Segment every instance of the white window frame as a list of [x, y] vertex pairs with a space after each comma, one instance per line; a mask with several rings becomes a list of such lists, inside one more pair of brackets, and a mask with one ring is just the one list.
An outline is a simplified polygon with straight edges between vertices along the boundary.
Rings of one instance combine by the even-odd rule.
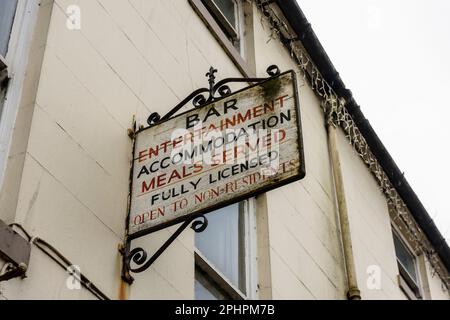
[[[218, 6], [214, 2], [213, 0], [202, 0], [205, 4], [212, 12], [213, 17], [220, 26], [224, 28], [228, 36], [232, 38], [232, 40], [230, 40], [235, 48], [237, 49], [242, 57], [245, 57], [244, 35], [245, 23], [244, 10], [242, 0], [230, 0], [235, 3], [237, 11], [235, 15], [237, 30], [228, 21]], [[233, 42], [237, 41], [237, 45]]]
[[[244, 4], [243, 0], [239, 0], [240, 22], [240, 34], [241, 40], [238, 49], [234, 46], [225, 33], [216, 18], [211, 13], [206, 6], [203, 0], [187, 0], [199, 17], [204, 23], [211, 33], [221, 46], [239, 70], [245, 77], [249, 77], [251, 78], [256, 77], [254, 67], [250, 67], [246, 60], [247, 51], [251, 51], [246, 48], [246, 40], [244, 36], [249, 30], [245, 31], [244, 29], [248, 26], [246, 22], [244, 11], [248, 4]], [[250, 60], [254, 62], [254, 56]], [[253, 33], [253, 30], [249, 31]], [[252, 14], [248, 12], [247, 14]]]
[[245, 31], [246, 25], [245, 20], [243, 0], [237, 0], [238, 10], [238, 19], [239, 31], [238, 29], [239, 35], [239, 51], [242, 57], [246, 57], [245, 38], [244, 40], [245, 35]]
[[236, 300], [253, 300], [258, 299], [257, 276], [257, 257], [256, 252], [257, 248], [256, 229], [256, 220], [255, 199], [251, 198], [243, 201], [244, 235], [244, 247], [246, 294], [245, 294], [238, 288], [217, 268], [205, 257], [197, 247], [194, 247], [195, 264], [195, 268], [200, 268], [214, 283], [220, 290], [225, 292], [229, 296]]
[[6, 166], [14, 125], [19, 107], [23, 86], [34, 27], [36, 23], [41, 0], [18, 0], [7, 51], [6, 57], [4, 57], [3, 62], [6, 66], [7, 74], [9, 80], [4, 99], [0, 119], [0, 189], [3, 184]]
[[[396, 227], [392, 225], [393, 238], [395, 235], [405, 249], [410, 253], [413, 258], [415, 272], [417, 280], [415, 281], [406, 269], [399, 260], [396, 252], [396, 260], [399, 273], [398, 278], [399, 286], [409, 299], [413, 300], [422, 299], [424, 294], [422, 285], [421, 272], [419, 265], [420, 262], [419, 259], [420, 258], [405, 238], [401, 231]], [[414, 283], [417, 288], [417, 294], [413, 289], [408, 281], [402, 273], [406, 273], [406, 276], [410, 278], [410, 281]], [[395, 243], [394, 248], [395, 250]]]
[[238, 0], [231, 0], [234, 4], [236, 8], [235, 17], [237, 28], [230, 23], [221, 10], [215, 2], [214, 0], [203, 0], [207, 6], [213, 13], [215, 16], [219, 21], [220, 25], [224, 27], [224, 28], [230, 37], [237, 39], [241, 38], [240, 37], [239, 30], [241, 26], [240, 21], [239, 9], [239, 5], [240, 1]]

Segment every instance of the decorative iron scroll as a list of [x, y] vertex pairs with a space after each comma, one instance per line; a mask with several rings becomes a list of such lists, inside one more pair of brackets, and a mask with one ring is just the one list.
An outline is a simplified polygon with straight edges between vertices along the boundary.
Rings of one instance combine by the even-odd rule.
[[[228, 85], [230, 83], [258, 83], [279, 75], [281, 70], [275, 65], [270, 65], [266, 71], [269, 77], [265, 78], [227, 78], [215, 83], [217, 69], [210, 67], [209, 72], [205, 74], [208, 79], [209, 87], [195, 90], [162, 117], [158, 113], [154, 112], [148, 118], [146, 123], [150, 126], [155, 125], [174, 116], [180, 109], [191, 101], [195, 108], [201, 107], [232, 94], [232, 91]], [[196, 216], [187, 216], [183, 223], [156, 252], [148, 259], [148, 254], [143, 248], [139, 247], [131, 249], [131, 243], [132, 239], [128, 236], [128, 224], [129, 214], [128, 212], [127, 221], [126, 238], [125, 243], [119, 250], [123, 256], [122, 279], [131, 285], [134, 280], [130, 273], [139, 273], [147, 270], [182, 232], [191, 224], [191, 228], [198, 233], [204, 231], [208, 225], [208, 221], [204, 215]], [[134, 146], [136, 127], [134, 123], [134, 128], [129, 130], [129, 135], [133, 140], [133, 150]], [[131, 198], [131, 185], [133, 168], [132, 164], [130, 172], [130, 179], [129, 202]], [[133, 263], [137, 267], [132, 267]]]
[[292, 57], [301, 71], [305, 80], [308, 78], [311, 88], [322, 100], [322, 107], [327, 123], [341, 127], [355, 150], [371, 172], [386, 198], [390, 214], [393, 218], [393, 222], [401, 228], [401, 224], [405, 225], [408, 236], [415, 245], [417, 251], [425, 254], [433, 270], [440, 278], [446, 290], [450, 290], [450, 271], [446, 269], [432, 245], [417, 223], [374, 155], [371, 151], [369, 146], [345, 106], [345, 100], [339, 97], [325, 80], [302, 45], [300, 40], [295, 33], [290, 30], [287, 24], [279, 15], [271, 5], [274, 1], [266, 0], [249, 0], [255, 3], [257, 7], [261, 12], [261, 23], [263, 27], [269, 26], [270, 30], [269, 41], [276, 38], [288, 49]]
[[[201, 88], [194, 91], [190, 94], [165, 115], [162, 117], [156, 112], [153, 113], [148, 117], [147, 122], [149, 126], [153, 125], [170, 118], [191, 100], [194, 107], [200, 107], [213, 102], [218, 99], [220, 99], [232, 93], [231, 88], [226, 84], [231, 83], [256, 83], [269, 79], [267, 78], [227, 78], [220, 81], [216, 84], [215, 81], [217, 69], [210, 67], [209, 72], [204, 76], [208, 77], [209, 88]], [[280, 74], [279, 68], [275, 65], [270, 65], [266, 71], [270, 78]], [[203, 94], [208, 92], [208, 98]]]
[[[169, 246], [192, 222], [191, 228], [196, 232], [199, 233], [205, 230], [208, 225], [208, 220], [203, 214], [199, 217], [191, 217], [183, 223], [167, 241], [163, 244], [159, 250], [157, 250], [147, 261], [147, 252], [143, 248], [139, 247], [135, 248], [128, 253], [125, 258], [125, 262], [128, 270], [135, 273], [139, 273], [144, 271], [148, 269], [157, 259]], [[139, 267], [133, 268], [131, 267], [131, 261]]]

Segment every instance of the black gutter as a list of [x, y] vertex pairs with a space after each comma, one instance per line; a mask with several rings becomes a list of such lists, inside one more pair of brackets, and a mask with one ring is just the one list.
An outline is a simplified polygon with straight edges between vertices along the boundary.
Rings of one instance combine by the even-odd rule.
[[350, 90], [345, 85], [317, 37], [306, 17], [295, 0], [276, 0], [276, 2], [312, 59], [324, 78], [337, 94], [346, 100], [348, 110], [368, 144], [372, 152], [377, 159], [418, 224], [429, 240], [439, 255], [446, 268], [450, 273], [450, 248], [423, 205], [407, 181], [404, 176], [362, 112], [359, 106], [354, 99]]

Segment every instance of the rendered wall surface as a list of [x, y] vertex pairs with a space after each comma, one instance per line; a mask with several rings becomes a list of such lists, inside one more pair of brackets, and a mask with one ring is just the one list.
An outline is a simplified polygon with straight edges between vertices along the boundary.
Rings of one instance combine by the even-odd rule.
[[[207, 85], [205, 74], [211, 65], [218, 69], [218, 78], [242, 76], [186, 0], [56, 0], [43, 2], [38, 23], [36, 42], [29, 68], [31, 78], [27, 95], [35, 88], [35, 94], [30, 97], [25, 94], [17, 123], [27, 129], [15, 132], [0, 203], [0, 218], [21, 223], [32, 234], [48, 241], [80, 268], [93, 283], [112, 299], [123, 297], [120, 276], [121, 257], [117, 248], [123, 240], [127, 207], [128, 179], [132, 145], [127, 133], [135, 114], [138, 125], [146, 125], [146, 119], [151, 112], [165, 113], [193, 90]], [[297, 71], [307, 176], [302, 180], [267, 193], [264, 201], [258, 201], [257, 216], [267, 206], [268, 234], [257, 236], [269, 238], [259, 247], [268, 263], [260, 272], [270, 272], [269, 283], [263, 284], [264, 295], [277, 299], [345, 299], [345, 276], [335, 204], [335, 199], [324, 118], [319, 101], [301, 74]], [[359, 285], [364, 299], [404, 299], [396, 278], [398, 273], [386, 201], [370, 173], [341, 132], [339, 142]], [[134, 276], [135, 281], [125, 295], [132, 299], [194, 299], [194, 233], [188, 228], [148, 271]], [[89, 299], [94, 298], [87, 290], [71, 291], [66, 288], [67, 273], [33, 247], [28, 275], [24, 280], [16, 279], [0, 284], [0, 296], [8, 299], [29, 298], [60, 299], [66, 298]], [[254, 7], [253, 27], [256, 74], [264, 77], [267, 66], [277, 64], [281, 70], [298, 69], [288, 53], [278, 40], [268, 41], [270, 32]], [[141, 246], [153, 253], [174, 230], [175, 226], [134, 241], [132, 246]], [[366, 268], [371, 265], [379, 265], [382, 271], [381, 290], [368, 290]], [[66, 8], [74, 4], [81, 8], [81, 30], [68, 30]], [[448, 299], [448, 293], [442, 292], [439, 279], [427, 268], [431, 298]]]

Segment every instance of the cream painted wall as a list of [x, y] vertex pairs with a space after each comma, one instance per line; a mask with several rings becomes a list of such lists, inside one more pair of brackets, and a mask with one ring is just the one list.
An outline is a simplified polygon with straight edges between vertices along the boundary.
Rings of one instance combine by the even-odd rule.
[[[119, 243], [123, 240], [128, 188], [129, 164], [131, 160], [131, 142], [126, 133], [135, 114], [138, 124], [144, 124], [149, 113], [157, 111], [162, 114], [196, 88], [206, 85], [205, 73], [211, 64], [219, 70], [218, 78], [241, 75], [187, 2], [183, 0], [47, 0], [41, 24], [45, 25], [45, 13], [51, 16], [47, 39], [41, 39], [42, 66], [33, 82], [38, 83], [36, 95], [29, 102], [28, 136], [12, 146], [22, 146], [23, 165], [10, 159], [9, 168], [19, 180], [10, 179], [9, 190], [18, 190], [15, 202], [10, 196], [0, 198], [0, 207], [9, 209], [9, 219], [21, 223], [33, 234], [50, 242], [76, 265], [110, 298], [117, 299], [121, 293]], [[263, 288], [275, 299], [345, 299], [345, 277], [335, 210], [335, 201], [324, 120], [319, 101], [303, 78], [298, 74], [307, 176], [303, 180], [267, 193], [268, 243], [268, 269], [271, 273], [271, 283]], [[374, 180], [342, 134], [339, 140], [350, 213], [350, 219], [359, 284], [364, 299], [403, 298], [396, 282], [397, 269], [386, 203]], [[188, 228], [148, 271], [135, 275], [136, 282], [127, 290], [130, 299], [194, 298], [194, 235]], [[28, 278], [12, 280], [0, 286], [0, 290], [7, 299], [28, 298], [93, 298], [88, 292], [72, 292], [65, 288], [66, 273], [33, 247]], [[255, 62], [257, 74], [264, 77], [266, 66], [276, 63], [282, 71], [296, 68], [289, 54], [276, 39], [268, 42], [269, 29], [261, 23], [260, 15], [254, 7]], [[140, 245], [152, 252], [177, 228], [173, 227], [132, 242], [134, 247]], [[73, 4], [79, 5], [82, 11], [82, 30], [72, 32], [66, 28], [66, 7]], [[383, 273], [381, 290], [368, 290], [366, 268], [374, 264], [380, 265]], [[449, 298], [440, 289], [438, 277], [429, 279], [433, 298]]]
[[[333, 181], [328, 152], [327, 140], [323, 114], [318, 100], [305, 80], [299, 75], [299, 90], [307, 173], [305, 179], [267, 193], [270, 243], [270, 261], [272, 269], [272, 289], [274, 299], [345, 299], [345, 277], [334, 203]], [[399, 287], [397, 277], [399, 272], [397, 268], [389, 215], [386, 200], [375, 180], [342, 132], [340, 131], [339, 142], [349, 213], [358, 282], [363, 299], [406, 299]], [[297, 69], [286, 49], [282, 48], [277, 40], [268, 41], [270, 34], [268, 25], [260, 22], [259, 14], [255, 9], [255, 44], [257, 71], [261, 76], [268, 65], [275, 63], [283, 70]], [[427, 278], [430, 282], [431, 298], [449, 299], [449, 293], [442, 290], [442, 281], [427, 268]], [[381, 275], [381, 285], [379, 289], [367, 284], [372, 266], [380, 267]]]
[[[339, 136], [339, 150], [341, 155], [342, 167], [349, 211], [350, 223], [357, 275], [362, 297], [366, 299], [403, 299], [404, 297], [398, 286], [397, 277], [398, 272], [388, 209], [386, 200], [375, 181], [348, 141], [341, 130]], [[370, 266], [379, 266], [381, 271], [381, 286], [380, 290], [368, 288], [367, 283], [369, 276], [367, 272]]]
[[[319, 101], [301, 75], [297, 72], [306, 164], [306, 177], [300, 182], [293, 183], [268, 193], [267, 195], [269, 218], [270, 255], [272, 270], [273, 299], [345, 299], [345, 280], [343, 270], [343, 262], [334, 210], [334, 196], [332, 190], [332, 174], [329, 160], [327, 142], [324, 120]], [[268, 25], [260, 23], [261, 19], [257, 16], [255, 25], [257, 70], [261, 75], [268, 65], [275, 63], [283, 70], [296, 69], [296, 66], [285, 48], [276, 40], [269, 41]]]
[[[35, 103], [20, 183], [17, 206], [13, 220], [23, 224], [29, 232], [50, 242], [76, 265], [103, 291], [111, 298], [118, 298], [120, 293], [120, 256], [116, 247], [123, 239], [127, 200], [129, 163], [131, 159], [131, 141], [126, 134], [135, 114], [138, 124], [145, 125], [147, 116], [156, 110], [162, 114], [196, 88], [207, 84], [204, 74], [211, 64], [220, 70], [220, 77], [239, 76], [238, 71], [186, 1], [127, 1], [57, 0], [49, 2], [52, 7], [50, 24]], [[130, 298], [193, 298], [194, 266], [192, 232], [188, 229], [147, 272], [136, 276], [136, 281], [130, 291]], [[4, 286], [3, 293], [9, 299], [20, 298], [21, 287], [39, 287], [40, 278], [31, 276], [23, 280], [17, 280]], [[82, 13], [82, 29], [77, 32], [66, 28], [66, 8], [73, 4], [79, 5]], [[170, 228], [135, 242], [146, 241], [145, 248], [156, 249], [174, 228]], [[36, 289], [36, 298], [58, 298], [51, 290], [41, 292]], [[19, 290], [8, 290], [8, 286], [18, 286]], [[37, 263], [33, 256], [29, 268]]]
[[450, 298], [450, 293], [443, 288], [442, 283], [438, 275], [435, 274], [431, 267], [429, 262], [427, 260], [425, 264], [426, 268], [426, 274], [429, 286], [430, 293], [431, 297], [431, 299], [436, 300], [449, 300]]

